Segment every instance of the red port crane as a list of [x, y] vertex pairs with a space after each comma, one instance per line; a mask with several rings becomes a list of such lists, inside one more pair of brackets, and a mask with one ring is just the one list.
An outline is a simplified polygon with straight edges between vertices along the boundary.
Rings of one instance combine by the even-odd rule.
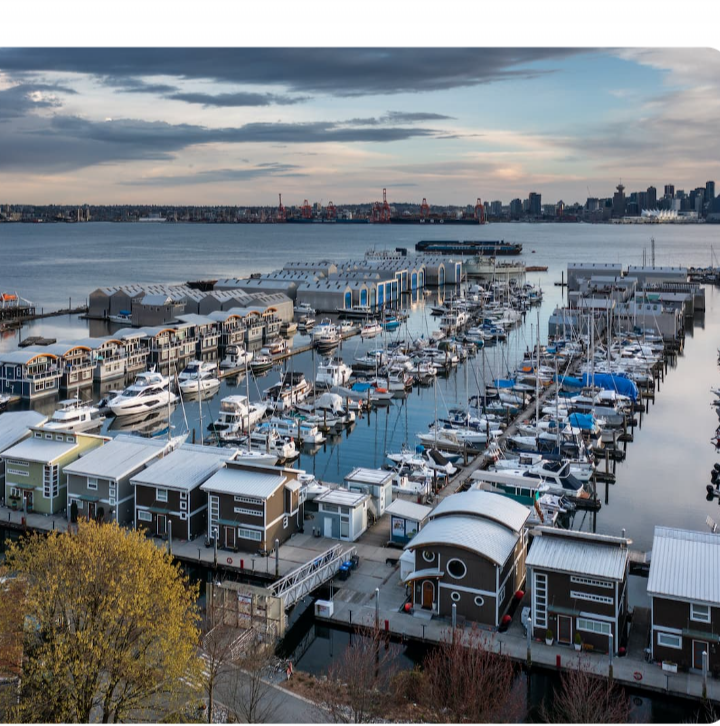
[[430, 216], [430, 207], [426, 199], [427, 198], [423, 198], [422, 203], [420, 207], [420, 214], [421, 218], [426, 219]]
[[307, 219], [312, 219], [312, 208], [309, 203], [307, 199], [305, 199], [303, 204], [301, 208], [301, 214], [302, 218]]
[[391, 212], [390, 207], [387, 201], [387, 193], [385, 188], [383, 188], [383, 202], [374, 202], [371, 213], [370, 221], [376, 223], [389, 223], [390, 221]]
[[326, 219], [336, 219], [336, 208], [332, 201], [329, 201], [326, 210]]
[[485, 209], [480, 197], [477, 200], [475, 207], [474, 215], [477, 220], [479, 224], [484, 224], [486, 220], [485, 215]]
[[277, 212], [277, 221], [286, 221], [286, 212], [285, 208], [282, 203], [281, 193], [279, 196], [279, 204]]

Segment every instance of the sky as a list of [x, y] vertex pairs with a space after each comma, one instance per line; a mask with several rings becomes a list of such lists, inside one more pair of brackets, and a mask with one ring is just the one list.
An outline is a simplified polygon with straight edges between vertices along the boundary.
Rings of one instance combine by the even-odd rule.
[[285, 206], [332, 201], [337, 205], [376, 201], [386, 186], [389, 202], [459, 204], [527, 197], [530, 191], [541, 193], [544, 203], [610, 196], [621, 180], [628, 192], [671, 183], [688, 191], [720, 176], [720, 53], [714, 49], [690, 48], [597, 49], [526, 48], [0, 48], [0, 203], [275, 205], [281, 192]]

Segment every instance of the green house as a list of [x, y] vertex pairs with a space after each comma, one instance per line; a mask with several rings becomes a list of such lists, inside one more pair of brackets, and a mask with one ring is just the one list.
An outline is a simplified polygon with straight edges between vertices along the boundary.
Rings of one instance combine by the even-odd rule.
[[110, 439], [101, 436], [65, 431], [47, 431], [40, 427], [31, 427], [31, 436], [1, 453], [5, 466], [5, 475], [4, 492], [6, 504], [17, 509], [46, 514], [54, 514], [65, 511], [67, 504], [65, 466], [75, 461], [85, 453], [102, 445]]

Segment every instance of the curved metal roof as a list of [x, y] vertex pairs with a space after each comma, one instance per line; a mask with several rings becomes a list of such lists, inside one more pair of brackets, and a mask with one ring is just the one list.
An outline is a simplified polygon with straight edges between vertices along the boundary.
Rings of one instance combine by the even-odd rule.
[[515, 532], [519, 532], [524, 525], [530, 513], [529, 508], [510, 498], [496, 493], [480, 490], [471, 489], [450, 496], [441, 501], [430, 515], [430, 519], [452, 515], [471, 515], [493, 521]]

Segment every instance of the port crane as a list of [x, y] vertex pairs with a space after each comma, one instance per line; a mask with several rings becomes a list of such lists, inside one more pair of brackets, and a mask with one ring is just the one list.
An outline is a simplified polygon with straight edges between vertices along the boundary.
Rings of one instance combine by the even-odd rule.
[[426, 219], [430, 216], [430, 206], [427, 202], [427, 198], [423, 198], [422, 203], [420, 207], [420, 214], [421, 218]]
[[279, 204], [277, 212], [277, 218], [276, 216], [277, 221], [281, 222], [282, 221], [286, 221], [286, 212], [285, 208], [282, 203], [281, 193], [279, 196]]
[[303, 204], [301, 208], [301, 215], [303, 219], [312, 219], [312, 208], [307, 199], [305, 199]]
[[336, 219], [336, 208], [333, 202], [329, 200], [326, 210], [326, 219]]
[[475, 218], [477, 219], [479, 224], [484, 224], [486, 220], [485, 213], [485, 209], [483, 204], [481, 198], [477, 198], [474, 213]]

